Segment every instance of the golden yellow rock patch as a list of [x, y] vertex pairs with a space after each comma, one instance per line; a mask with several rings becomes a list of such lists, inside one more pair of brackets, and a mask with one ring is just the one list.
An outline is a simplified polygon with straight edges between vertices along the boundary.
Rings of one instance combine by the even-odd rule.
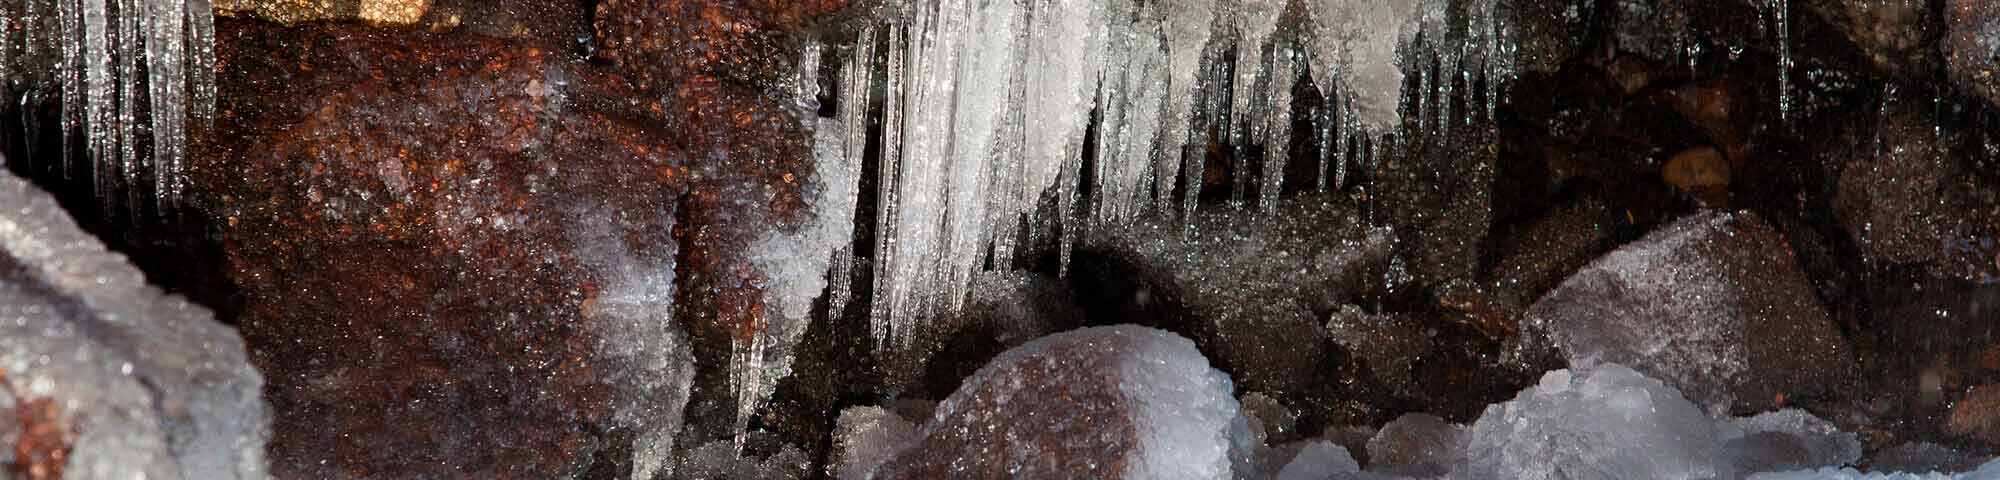
[[418, 23], [430, 8], [431, 0], [361, 0], [359, 11], [359, 16], [362, 20], [377, 24], [385, 24], [406, 25]]

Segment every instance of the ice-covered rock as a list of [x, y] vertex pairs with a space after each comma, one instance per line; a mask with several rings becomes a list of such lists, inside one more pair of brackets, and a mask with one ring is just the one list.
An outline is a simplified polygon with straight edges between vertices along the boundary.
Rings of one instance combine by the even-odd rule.
[[[762, 308], [769, 277], [745, 256], [759, 233], [785, 228], [777, 217], [800, 214], [799, 177], [811, 177], [806, 140], [777, 106], [712, 82], [689, 86], [664, 110], [682, 113], [666, 123], [603, 112], [570, 96], [624, 88], [535, 43], [337, 24], [291, 28], [250, 21], [225, 22], [221, 76], [231, 92], [203, 149], [237, 153], [194, 156], [191, 196], [218, 231], [221, 256], [239, 302], [236, 317], [255, 364], [267, 379], [274, 426], [269, 451], [274, 476], [316, 478], [368, 475], [394, 477], [568, 477], [596, 468], [648, 479], [668, 468], [685, 417], [708, 422], [706, 432], [730, 426], [729, 415], [682, 416], [697, 378], [704, 393], [723, 391], [734, 347], [757, 345], [780, 326], [782, 306]], [[725, 403], [729, 395], [707, 395], [700, 404]]]
[[1608, 363], [1584, 370], [1559, 370], [1546, 374], [1537, 386], [1528, 388], [1512, 401], [1491, 406], [1472, 427], [1465, 464], [1454, 472], [1454, 478], [1469, 480], [1498, 479], [1516, 480], [1713, 479], [1733, 478], [1733, 472], [1719, 448], [1715, 425], [1694, 405], [1673, 388], [1621, 365]]
[[[1711, 420], [1676, 389], [1619, 364], [1607, 363], [1588, 369], [1554, 371], [1513, 400], [1493, 406], [1473, 425], [1463, 463], [1451, 475], [1459, 479], [1728, 479], [1755, 473], [1854, 464], [1862, 455], [1858, 438], [1803, 410], [1787, 409], [1750, 416]], [[1437, 420], [1412, 420], [1408, 417], [1386, 427], [1370, 447], [1371, 470], [1422, 476], [1436, 473], [1394, 469], [1398, 456], [1375, 448], [1380, 439], [1417, 426], [1429, 431], [1426, 441], [1401, 444], [1449, 445], [1452, 426]], [[1426, 453], [1449, 455], [1455, 453], [1449, 448]], [[1433, 456], [1426, 465], [1434, 465], [1441, 459]]]
[[1370, 471], [1424, 478], [1442, 476], [1462, 462], [1470, 431], [1466, 426], [1450, 423], [1434, 415], [1417, 413], [1405, 415], [1385, 425], [1368, 441], [1367, 450]]
[[1279, 480], [1319, 480], [1360, 478], [1361, 474], [1360, 466], [1347, 450], [1329, 441], [1323, 440], [1314, 440], [1305, 444], [1292, 459], [1277, 472], [1275, 478]]
[[1867, 463], [1873, 471], [1927, 472], [1946, 472], [1971, 470], [1986, 460], [1986, 456], [1971, 453], [1935, 443], [1925, 442], [1908, 442], [1884, 449], [1871, 455]]
[[1920, 473], [1892, 472], [1870, 472], [1864, 473], [1851, 468], [1824, 467], [1817, 469], [1755, 474], [1748, 476], [1746, 480], [1989, 480], [2000, 478], [2000, 459], [1987, 463], [1972, 471], [1961, 473], [1924, 472]]
[[687, 452], [673, 478], [685, 480], [801, 480], [809, 477], [811, 460], [806, 453], [791, 445], [781, 445], [766, 456], [743, 455], [737, 444], [729, 440], [720, 440], [701, 445]]
[[1823, 466], [1852, 464], [1861, 458], [1862, 446], [1854, 434], [1840, 431], [1835, 425], [1800, 409], [1785, 409], [1746, 417], [1726, 419], [1718, 423], [1723, 451], [1737, 471], [1742, 473], [1780, 471]]
[[1754, 214], [1704, 212], [1676, 221], [1591, 263], [1535, 303], [1524, 316], [1524, 337], [1514, 350], [1516, 358], [1537, 355], [1551, 346], [1577, 368], [1617, 362], [1661, 379], [1710, 409], [1732, 406], [1757, 411], [1774, 406], [1779, 395], [1821, 392], [1849, 368], [1849, 352], [1793, 256], [1784, 236]]
[[113, 478], [212, 479], [265, 478], [264, 449], [270, 421], [261, 397], [262, 377], [248, 364], [242, 339], [203, 308], [147, 284], [141, 272], [76, 226], [51, 196], [8, 174], [0, 174], [0, 410], [5, 412], [4, 443], [13, 447], [5, 467], [23, 478]]
[[1259, 444], [1266, 445], [1290, 441], [1295, 438], [1298, 414], [1286, 406], [1282, 402], [1260, 392], [1251, 392], [1239, 398], [1241, 407], [1250, 423], [1253, 433]]
[[879, 407], [863, 406], [843, 410], [836, 422], [834, 437], [834, 450], [827, 468], [830, 475], [841, 480], [865, 480], [880, 465], [894, 453], [896, 448], [911, 438], [915, 432], [915, 426], [908, 421], [892, 412]]
[[939, 406], [933, 418], [917, 433], [918, 438], [877, 469], [875, 478], [1055, 478], [1226, 479], [1246, 468], [1252, 440], [1227, 376], [1213, 369], [1188, 340], [1158, 329], [1126, 325], [1080, 329], [1041, 338], [999, 355]]

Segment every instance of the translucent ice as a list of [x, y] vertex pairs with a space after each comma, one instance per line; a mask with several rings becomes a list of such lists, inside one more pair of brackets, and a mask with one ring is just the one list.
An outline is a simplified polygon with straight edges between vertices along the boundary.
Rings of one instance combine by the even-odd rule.
[[1715, 426], [1695, 405], [1664, 384], [1618, 364], [1602, 364], [1590, 370], [1559, 370], [1546, 374], [1536, 386], [1523, 391], [1512, 401], [1490, 406], [1472, 428], [1466, 464], [1454, 473], [1454, 478], [1469, 479], [1551, 480], [1638, 479], [1684, 480], [1734, 478], [1730, 466], [1721, 459]]
[[1449, 423], [1434, 415], [1417, 413], [1405, 415], [1383, 426], [1366, 444], [1371, 471], [1419, 477], [1435, 477], [1445, 474], [1454, 466], [1462, 462], [1469, 431], [1466, 426]]
[[1356, 460], [1344, 448], [1324, 440], [1316, 440], [1308, 443], [1278, 472], [1275, 478], [1279, 480], [1319, 480], [1343, 478], [1359, 474], [1360, 467]]
[[1311, 0], [1306, 3], [1313, 27], [1310, 33], [1313, 47], [1309, 54], [1314, 82], [1326, 93], [1353, 99], [1344, 115], [1349, 115], [1370, 131], [1387, 132], [1400, 122], [1398, 104], [1404, 79], [1397, 55], [1397, 47], [1408, 38], [1404, 30], [1415, 30], [1420, 2], [1400, 0]]
[[264, 478], [263, 448], [270, 422], [260, 396], [262, 377], [248, 364], [242, 340], [229, 328], [213, 320], [208, 310], [146, 284], [143, 274], [73, 224], [53, 198], [12, 175], [0, 174], [0, 301], [0, 382], [6, 402], [19, 408], [51, 408], [38, 426], [50, 429], [69, 456], [59, 473], [70, 478], [164, 478], [211, 479]]
[[1860, 441], [1853, 434], [1839, 431], [1833, 424], [1799, 409], [1785, 409], [1746, 417], [1734, 418], [1719, 422], [1723, 450], [1738, 472], [1778, 471], [1821, 466], [1850, 464], [1860, 459], [1862, 452]]
[[835, 451], [828, 466], [829, 474], [841, 480], [865, 480], [904, 443], [914, 435], [915, 427], [910, 422], [895, 414], [880, 407], [865, 406], [852, 408], [842, 411], [836, 422], [834, 437]]
[[1851, 468], [1837, 468], [1829, 467], [1817, 469], [1748, 475], [1747, 480], [1987, 480], [2000, 479], [2000, 460], [1993, 460], [1970, 472], [1954, 473], [1925, 472], [1921, 473], [1891, 472], [1873, 472], [1863, 473]]
[[683, 412], [691, 392], [694, 370], [691, 347], [674, 318], [675, 283], [673, 279], [677, 245], [669, 245], [664, 251], [638, 252], [629, 247], [619, 230], [600, 220], [603, 206], [580, 201], [569, 213], [572, 254], [605, 280], [595, 303], [596, 314], [607, 330], [620, 333], [603, 337], [597, 362], [605, 365], [612, 384], [617, 386], [614, 428], [628, 429], [632, 436], [632, 479], [648, 479], [671, 466], [675, 440], [684, 422]]

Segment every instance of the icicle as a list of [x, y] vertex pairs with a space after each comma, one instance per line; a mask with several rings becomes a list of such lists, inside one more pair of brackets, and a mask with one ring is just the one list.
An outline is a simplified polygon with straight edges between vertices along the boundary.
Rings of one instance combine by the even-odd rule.
[[[733, 346], [729, 370], [735, 398], [737, 402], [733, 437], [736, 449], [741, 452], [745, 446], [747, 438], [747, 426], [754, 415], [756, 406], [761, 395], [761, 387], [764, 382], [762, 375], [764, 369], [763, 362], [766, 335], [756, 334], [748, 345], [738, 343]], [[755, 330], [762, 331], [764, 326], [760, 325]]]
[[756, 408], [775, 391], [777, 382], [791, 373], [792, 352], [812, 319], [814, 300], [831, 290], [837, 313], [845, 307], [854, 223], [866, 129], [868, 46], [854, 47], [858, 54], [844, 65], [843, 89], [838, 92], [837, 116], [825, 119], [818, 117], [819, 59], [824, 49], [815, 41], [803, 45], [804, 59], [792, 78], [800, 122], [814, 131], [814, 168], [805, 178], [804, 199], [811, 215], [805, 224], [795, 230], [769, 232], [750, 245], [751, 261], [764, 274], [762, 315], [751, 339], [734, 343], [729, 370], [736, 395], [738, 442]]
[[834, 254], [832, 266], [829, 273], [830, 283], [827, 296], [828, 308], [828, 317], [837, 319], [844, 315], [847, 307], [850, 303], [853, 295], [853, 275], [856, 259], [851, 246], [843, 248]]
[[791, 81], [795, 106], [805, 112], [800, 115], [802, 119], [812, 118], [812, 114], [819, 108], [818, 96], [821, 92], [819, 86], [819, 73], [824, 47], [820, 42], [813, 40], [804, 40], [800, 48], [799, 63], [794, 70]]
[[[1307, 66], [1327, 103], [1312, 114], [1320, 155], [1314, 189], [1346, 188], [1349, 161], [1369, 169], [1394, 151], [1399, 126], [1452, 130], [1488, 118], [1513, 67], [1505, 27], [1493, 14], [1492, 2], [1472, 0], [1459, 32], [1447, 32], [1442, 0], [1306, 0], [1304, 31], [1278, 36], [1285, 0], [923, 0], [889, 11], [879, 45], [867, 32], [842, 71], [865, 67], [869, 45], [884, 48], [883, 110], [875, 235], [870, 333], [885, 350], [921, 337], [927, 321], [960, 307], [973, 275], [983, 268], [1011, 268], [1022, 246], [1054, 246], [1065, 267], [1081, 232], [1100, 224], [1125, 221], [1148, 210], [1190, 218], [1199, 205], [1209, 149], [1229, 145], [1239, 205], [1253, 189], [1260, 212], [1275, 213], [1290, 153], [1292, 87]], [[824, 163], [857, 152], [867, 127], [854, 111], [868, 102], [866, 73], [843, 73], [837, 118], [822, 120], [816, 145]], [[1439, 33], [1420, 45], [1410, 40], [1420, 28]], [[1403, 93], [1405, 65], [1416, 76], [1413, 91]], [[1086, 139], [1095, 145], [1089, 171], [1083, 170]], [[1406, 118], [1398, 93], [1412, 98]], [[847, 295], [837, 282], [829, 292], [838, 299]]]
[[116, 88], [110, 33], [113, 29], [107, 0], [82, 0], [81, 16], [84, 48], [81, 55], [84, 81], [84, 102], [78, 105], [83, 109], [87, 151], [95, 173], [97, 194], [101, 198], [110, 196], [109, 184], [105, 180], [106, 164], [116, 157], [116, 133], [113, 123], [117, 107]]
[[1292, 83], [1298, 73], [1296, 66], [1296, 56], [1292, 47], [1287, 43], [1273, 47], [1271, 72], [1268, 81], [1270, 93], [1263, 121], [1263, 134], [1259, 141], [1265, 149], [1261, 170], [1258, 204], [1262, 213], [1266, 215], [1275, 214], [1283, 185], [1291, 138], [1292, 114]]
[[1152, 198], [1147, 198], [1146, 191], [1164, 183], [1165, 193], [1170, 196], [1174, 174], [1154, 158], [1170, 158], [1170, 149], [1162, 147], [1160, 134], [1165, 119], [1170, 85], [1160, 81], [1168, 75], [1160, 20], [1154, 13], [1137, 11], [1141, 6], [1129, 0], [1107, 2], [1108, 18], [1112, 19], [1106, 49], [1107, 59], [1100, 74], [1102, 85], [1099, 106], [1102, 110], [1095, 190], [1100, 198], [1096, 222], [1118, 222], [1133, 218]]
[[1315, 179], [1315, 192], [1327, 192], [1332, 164], [1337, 155], [1335, 147], [1335, 122], [1338, 117], [1335, 113], [1338, 109], [1335, 96], [1323, 95], [1321, 106], [1313, 112], [1313, 123], [1316, 128], [1316, 143], [1319, 156]]
[[187, 21], [188, 33], [187, 42], [190, 91], [192, 95], [191, 109], [188, 115], [206, 126], [213, 118], [217, 102], [215, 72], [216, 67], [215, 48], [215, 37], [211, 4], [210, 0], [187, 0]]
[[1793, 67], [1793, 62], [1790, 50], [1789, 5], [1788, 0], [1771, 0], [1777, 36], [1779, 54], [1778, 73], [1778, 93], [1780, 125], [1789, 125], [1789, 121], [1791, 105], [1791, 94], [1789, 86], [1790, 72]]
[[80, 34], [83, 30], [81, 26], [82, 0], [55, 0], [58, 5], [58, 24], [57, 35], [50, 40], [60, 46], [58, 71], [61, 96], [59, 118], [61, 136], [64, 179], [70, 179], [71, 163], [76, 157], [72, 140], [79, 131], [79, 109], [85, 101], [82, 78], [83, 52]]
[[116, 42], [112, 47], [117, 65], [116, 81], [118, 100], [116, 104], [116, 137], [112, 140], [118, 147], [118, 159], [116, 175], [104, 170], [97, 171], [99, 177], [112, 177], [112, 180], [100, 180], [100, 184], [108, 186], [107, 195], [123, 185], [127, 205], [136, 208], [139, 199], [134, 180], [138, 178], [140, 157], [137, 144], [142, 135], [138, 109], [146, 87], [150, 82], [140, 74], [144, 50], [142, 46], [145, 38], [146, 19], [151, 15], [146, 10], [150, 5], [138, 0], [120, 0], [115, 13]]
[[1233, 25], [1237, 41], [1230, 104], [1227, 112], [1232, 164], [1234, 169], [1230, 199], [1232, 205], [1239, 207], [1244, 203], [1248, 187], [1250, 146], [1262, 140], [1268, 127], [1264, 113], [1274, 108], [1270, 96], [1274, 82], [1272, 76], [1272, 46], [1269, 40], [1276, 29], [1278, 15], [1282, 13], [1284, 2], [1272, 0], [1238, 0]]
[[1166, 0], [1152, 3], [1163, 25], [1167, 52], [1167, 111], [1164, 117], [1162, 154], [1157, 161], [1155, 184], [1155, 200], [1160, 211], [1168, 211], [1175, 191], [1174, 184], [1177, 180], [1184, 183], [1183, 200], [1180, 210], [1185, 218], [1192, 216], [1200, 188], [1200, 174], [1204, 161], [1205, 133], [1195, 130], [1196, 105], [1202, 92], [1201, 84], [1210, 68], [1203, 60], [1209, 46], [1215, 22], [1215, 0]]
[[[24, 22], [22, 52], [32, 58], [30, 68], [48, 71], [47, 85], [23, 85], [31, 93], [60, 91], [62, 143], [66, 177], [73, 171], [67, 165], [86, 162], [96, 195], [105, 200], [122, 191], [128, 197], [105, 204], [138, 207], [146, 190], [155, 193], [154, 204], [166, 209], [178, 203], [182, 192], [189, 124], [205, 125], [212, 117], [214, 100], [213, 18], [207, 0], [31, 0], [22, 3], [31, 17]], [[36, 11], [48, 5], [54, 6], [53, 22], [40, 18], [49, 13]], [[72, 144], [80, 135], [83, 151], [73, 151]], [[142, 176], [151, 175], [152, 184], [141, 188]]]
[[878, 212], [875, 249], [874, 294], [870, 312], [871, 332], [878, 346], [892, 344], [891, 327], [893, 315], [899, 314], [898, 302], [902, 295], [903, 283], [898, 280], [897, 231], [901, 199], [897, 196], [900, 174], [905, 76], [903, 64], [906, 51], [903, 47], [908, 41], [908, 29], [900, 24], [890, 29], [884, 41], [887, 56], [886, 65], [883, 130], [878, 187]]
[[153, 140], [155, 190], [163, 206], [177, 204], [181, 190], [182, 166], [186, 148], [185, 115], [188, 110], [186, 73], [183, 68], [187, 62], [183, 41], [186, 36], [185, 13], [176, 9], [182, 5], [178, 2], [153, 0], [151, 10], [151, 34], [146, 43]]

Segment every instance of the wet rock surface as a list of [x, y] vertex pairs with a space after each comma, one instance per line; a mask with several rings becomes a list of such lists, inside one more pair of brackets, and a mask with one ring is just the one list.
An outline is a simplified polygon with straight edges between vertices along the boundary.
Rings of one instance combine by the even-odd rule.
[[1364, 296], [1386, 268], [1390, 241], [1385, 230], [1368, 227], [1354, 211], [1341, 205], [1304, 199], [1280, 207], [1286, 216], [1265, 220], [1217, 211], [1199, 216], [1186, 234], [1181, 223], [1162, 219], [1104, 231], [1079, 250], [1072, 271], [1072, 289], [1092, 318], [1119, 319], [1171, 330], [1192, 338], [1247, 390], [1267, 392], [1281, 398], [1292, 398], [1314, 379], [1314, 366], [1325, 353], [1322, 316], [1347, 300]]
[[1992, 255], [2000, 250], [1993, 246], [1993, 226], [2000, 223], [2000, 208], [1995, 208], [1982, 176], [1969, 171], [1952, 145], [1954, 138], [1941, 134], [1939, 122], [1892, 90], [1872, 122], [1854, 130], [1871, 134], [1836, 158], [1844, 157], [1832, 203], [1838, 218], [1855, 243], [1874, 261], [1889, 266], [1916, 265], [1940, 276], [1976, 280], [1995, 276]]
[[[1624, 363], [1658, 376], [1706, 406], [1761, 410], [1779, 404], [1783, 395], [1808, 395], [1826, 392], [1853, 367], [1853, 356], [1795, 262], [1783, 235], [1752, 213], [1702, 213], [1674, 222], [1595, 261], [1538, 301], [1524, 314], [1529, 336], [1542, 337], [1572, 365], [1586, 366], [1606, 362]], [[1541, 341], [1530, 337], [1518, 353], [1531, 355]], [[1753, 340], [1780, 338], [1785, 342]]]
[[1045, 337], [1003, 353], [940, 405], [933, 418], [919, 429], [917, 439], [877, 469], [874, 478], [1000, 478], [1062, 476], [1102, 478], [1228, 478], [1248, 454], [1249, 430], [1225, 375], [1210, 368], [1192, 342], [1161, 330], [1128, 325], [1088, 328]]

